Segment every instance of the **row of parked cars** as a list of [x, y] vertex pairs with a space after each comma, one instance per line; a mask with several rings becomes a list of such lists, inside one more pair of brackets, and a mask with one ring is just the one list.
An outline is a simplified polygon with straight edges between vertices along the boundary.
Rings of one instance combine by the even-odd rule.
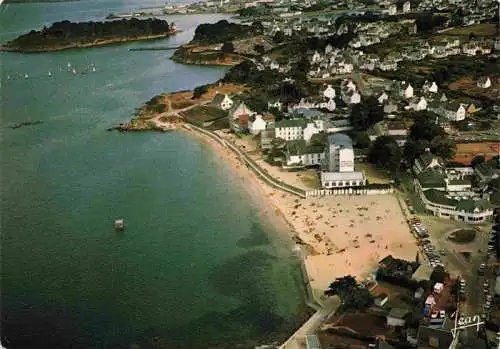
[[[500, 231], [500, 210], [496, 209], [494, 216], [494, 220], [496, 224], [494, 225], [489, 237], [488, 246], [488, 252], [496, 256], [497, 260], [500, 259], [500, 245], [499, 237]], [[496, 279], [493, 283], [493, 288], [490, 284], [490, 281], [487, 277], [483, 284], [483, 291], [485, 300], [483, 304], [483, 317], [487, 317], [489, 312], [493, 310], [494, 305], [494, 298], [491, 293], [492, 287], [495, 293], [497, 292]], [[479, 275], [484, 275], [488, 268], [487, 263], [482, 263], [480, 266], [478, 271]], [[497, 271], [497, 277], [500, 276], [500, 272]]]
[[416, 233], [419, 239], [419, 244], [423, 252], [429, 260], [430, 264], [433, 268], [439, 265], [445, 267], [441, 260], [440, 255], [442, 255], [446, 252], [443, 250], [439, 250], [434, 246], [429, 238], [429, 235], [426, 227], [421, 223], [419, 217], [414, 217], [411, 222], [413, 231]]

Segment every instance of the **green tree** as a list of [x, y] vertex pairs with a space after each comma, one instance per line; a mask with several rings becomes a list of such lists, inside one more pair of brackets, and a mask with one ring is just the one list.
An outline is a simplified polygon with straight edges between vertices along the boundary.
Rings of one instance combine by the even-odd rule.
[[436, 136], [444, 136], [445, 134], [444, 130], [435, 122], [433, 115], [429, 115], [425, 112], [416, 114], [414, 124], [410, 128], [409, 137], [414, 140], [425, 140], [429, 141], [433, 140]]
[[485, 157], [481, 155], [479, 155], [475, 157], [471, 160], [471, 167], [475, 168], [477, 166], [480, 164], [485, 162]]
[[440, 157], [445, 160], [449, 160], [453, 158], [456, 152], [456, 145], [454, 141], [450, 138], [445, 136], [436, 136], [430, 143], [430, 149], [432, 153]]
[[197, 99], [201, 97], [201, 96], [207, 92], [208, 92], [208, 86], [210, 85], [202, 85], [197, 87], [193, 90], [193, 94], [192, 99]]
[[371, 144], [371, 141], [367, 133], [365, 132], [357, 132], [354, 138], [355, 140], [355, 144], [357, 148], [366, 149], [370, 148]]
[[384, 116], [383, 108], [378, 102], [374, 96], [367, 98], [364, 102], [356, 104], [352, 107], [350, 117], [350, 121], [355, 130], [365, 130], [372, 126], [378, 122], [383, 120]]
[[259, 44], [258, 44], [254, 46], [254, 50], [255, 50], [257, 54], [261, 56], [265, 54], [265, 49], [263, 45]]
[[221, 51], [225, 53], [230, 53], [234, 52], [234, 46], [232, 42], [228, 41], [229, 42], [225, 42], [221, 48]]
[[354, 277], [348, 275], [341, 278], [338, 278], [330, 284], [329, 288], [324, 292], [325, 295], [330, 296], [337, 295], [341, 301], [341, 310], [351, 310], [364, 309], [372, 305], [374, 301], [373, 297], [367, 289], [358, 285]]
[[336, 278], [336, 280], [330, 284], [328, 289], [324, 293], [328, 296], [338, 295], [341, 300], [343, 304], [348, 297], [357, 286], [357, 282], [355, 278], [351, 274], [340, 278]]
[[376, 139], [371, 148], [368, 157], [368, 161], [376, 165], [376, 167], [386, 169], [394, 175], [398, 172], [400, 166], [402, 155], [401, 150], [398, 145], [395, 139], [391, 136], [381, 136]]
[[443, 267], [439, 265], [433, 269], [433, 270], [429, 278], [432, 282], [437, 283], [443, 283], [447, 275], [447, 274]]
[[283, 32], [283, 31], [280, 30], [276, 32], [273, 37], [273, 41], [276, 43], [281, 43], [285, 40], [285, 36]]
[[351, 295], [347, 298], [344, 304], [344, 309], [353, 309], [351, 310], [366, 309], [374, 304], [374, 299], [373, 295], [369, 291], [369, 290], [363, 287], [358, 287], [353, 290]]

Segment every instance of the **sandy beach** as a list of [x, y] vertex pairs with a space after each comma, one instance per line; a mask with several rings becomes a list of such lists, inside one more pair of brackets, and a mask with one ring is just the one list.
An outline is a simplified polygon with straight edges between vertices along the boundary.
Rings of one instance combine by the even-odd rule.
[[[369, 275], [379, 260], [389, 254], [399, 258], [412, 259], [416, 256], [417, 246], [394, 195], [336, 196], [302, 199], [275, 189], [266, 184], [241, 162], [233, 152], [216, 141], [195, 131], [182, 130], [210, 145], [228, 164], [246, 184], [249, 193], [261, 206], [264, 217], [283, 230], [284, 225], [288, 227], [291, 239], [297, 237], [303, 241], [304, 259], [311, 286], [314, 290], [323, 291], [335, 278], [350, 274], [361, 280]], [[268, 171], [286, 182], [296, 185], [300, 181], [298, 173], [283, 172], [266, 164]], [[296, 183], [291, 183], [294, 178]]]

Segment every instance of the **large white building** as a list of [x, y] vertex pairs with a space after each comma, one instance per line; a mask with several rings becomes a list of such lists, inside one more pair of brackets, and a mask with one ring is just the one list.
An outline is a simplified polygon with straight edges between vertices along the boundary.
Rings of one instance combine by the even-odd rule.
[[309, 143], [313, 135], [317, 134], [325, 130], [325, 124], [322, 118], [315, 118], [310, 120], [300, 119], [294, 119], [282, 120], [275, 123], [275, 138], [280, 138], [286, 141], [303, 140]]
[[326, 154], [328, 161], [328, 172], [354, 172], [354, 153], [352, 144], [352, 140], [346, 135], [341, 133], [337, 133], [329, 136], [328, 139], [327, 154]]
[[280, 138], [286, 141], [299, 140], [303, 139], [303, 131], [306, 126], [306, 121], [303, 119], [291, 119], [287, 120], [282, 120], [275, 123], [275, 138]]
[[416, 159], [413, 168], [415, 176], [415, 190], [418, 194], [427, 211], [438, 217], [444, 217], [473, 224], [481, 223], [490, 219], [493, 214], [492, 206], [489, 201], [478, 197], [471, 191], [471, 181], [473, 170], [469, 168], [445, 168], [439, 159], [431, 154], [430, 152], [426, 152]]
[[328, 170], [321, 173], [321, 184], [323, 188], [335, 188], [356, 187], [366, 185], [366, 180], [363, 173], [354, 171], [354, 153], [351, 139], [347, 135], [339, 133], [328, 136], [328, 143], [325, 156], [326, 168]]

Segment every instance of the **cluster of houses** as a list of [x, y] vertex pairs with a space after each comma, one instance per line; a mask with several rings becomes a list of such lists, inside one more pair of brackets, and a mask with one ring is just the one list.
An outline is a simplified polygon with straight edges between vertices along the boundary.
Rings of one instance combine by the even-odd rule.
[[492, 18], [497, 8], [497, 0], [483, 0], [479, 1], [461, 0], [423, 0], [417, 5], [417, 10], [421, 12], [436, 11], [447, 11], [461, 9], [463, 14], [462, 19], [464, 25], [471, 25], [477, 23], [479, 23]]
[[211, 105], [227, 112], [229, 125], [230, 129], [235, 132], [240, 133], [248, 132], [255, 135], [271, 127], [274, 123], [274, 116], [269, 113], [265, 113], [264, 116], [253, 111], [243, 102], [232, 98], [226, 94], [221, 94], [217, 93], [213, 99]]
[[456, 167], [450, 168], [444, 166], [440, 159], [434, 156], [429, 151], [417, 158], [413, 167], [415, 192], [417, 192], [426, 209], [434, 215], [438, 216], [466, 222], [472, 224], [482, 223], [490, 219], [493, 214], [493, 208], [491, 204], [487, 193], [477, 192], [473, 190], [473, 180], [480, 185], [500, 176], [500, 174], [484, 165], [475, 168], [469, 167]]
[[329, 45], [326, 46], [323, 53], [316, 51], [310, 55], [311, 67], [309, 73], [309, 77], [326, 79], [336, 75], [351, 73], [356, 70], [367, 71], [372, 71], [377, 69], [383, 71], [393, 71], [398, 69], [398, 64], [403, 61], [420, 61], [427, 57], [438, 58], [445, 58], [449, 56], [464, 54], [469, 56], [482, 55], [487, 55], [491, 53], [495, 43], [491, 40], [472, 40], [461, 44], [459, 39], [445, 39], [432, 43], [425, 41], [419, 41], [414, 44], [403, 47], [398, 51], [394, 51], [382, 57], [372, 53], [365, 53], [361, 50], [356, 50], [358, 48], [380, 42], [381, 36], [361, 35], [349, 43], [352, 48], [344, 50], [334, 49]]
[[[281, 161], [284, 168], [302, 168], [308, 166], [318, 166], [321, 170], [321, 183], [323, 188], [340, 188], [365, 186], [366, 180], [363, 173], [354, 171], [354, 154], [352, 141], [347, 135], [337, 132], [351, 129], [349, 123], [344, 120], [329, 120], [324, 113], [314, 109], [322, 106], [327, 107], [331, 103], [336, 104], [333, 100], [336, 94], [334, 89], [328, 84], [322, 94], [324, 102], [314, 104], [303, 100], [298, 104], [289, 108], [293, 118], [275, 121], [271, 114], [260, 115], [249, 109], [243, 101], [235, 101], [227, 95], [217, 94], [212, 101], [212, 105], [228, 112], [229, 127], [235, 132], [248, 132], [255, 135], [261, 134], [261, 146], [264, 151], [278, 145], [285, 157]], [[269, 106], [276, 107], [282, 106], [278, 104], [270, 103]], [[352, 82], [346, 83], [355, 90], [355, 86]]]
[[[442, 280], [430, 281], [431, 275], [425, 266], [418, 263], [405, 261], [389, 255], [379, 262], [377, 274], [377, 280], [382, 280], [399, 286], [418, 283], [416, 289], [412, 290], [412, 304], [392, 306], [386, 316], [386, 324], [389, 330], [406, 334], [406, 343], [418, 348], [450, 349], [454, 336], [452, 332], [454, 327], [453, 312], [448, 312], [456, 308], [455, 296], [453, 289], [458, 280], [452, 279], [446, 274]], [[387, 294], [381, 293], [375, 298], [375, 305], [379, 308], [383, 309], [388, 307], [391, 300]], [[418, 318], [417, 324], [413, 319]]]

